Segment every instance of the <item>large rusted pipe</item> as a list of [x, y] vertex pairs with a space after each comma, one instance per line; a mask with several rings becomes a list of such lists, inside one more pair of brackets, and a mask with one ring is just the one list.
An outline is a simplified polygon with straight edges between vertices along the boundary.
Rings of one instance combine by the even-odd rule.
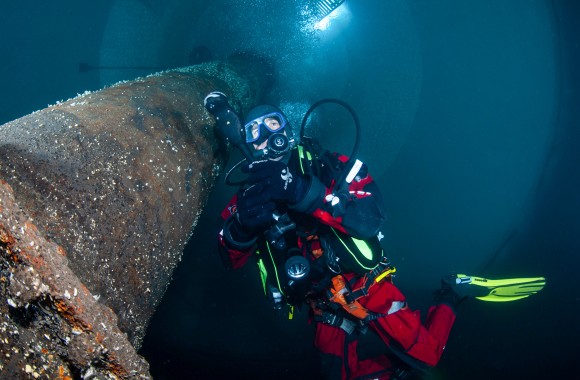
[[243, 109], [256, 102], [266, 83], [264, 67], [241, 57], [227, 62], [216, 62], [160, 73], [76, 97], [0, 126], [0, 292], [3, 320], [0, 329], [0, 372], [58, 375], [62, 378], [92, 371], [124, 378], [149, 377], [147, 363], [136, 354], [151, 316], [162, 297], [223, 162], [226, 150], [214, 135], [214, 121], [203, 108], [203, 98], [209, 92], [217, 89], [227, 94], [234, 104]]

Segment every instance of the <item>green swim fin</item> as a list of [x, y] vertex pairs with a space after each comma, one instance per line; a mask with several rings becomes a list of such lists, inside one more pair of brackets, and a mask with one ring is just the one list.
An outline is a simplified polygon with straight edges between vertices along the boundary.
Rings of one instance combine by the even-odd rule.
[[544, 288], [546, 281], [544, 277], [519, 278], [507, 279], [499, 279], [495, 280], [462, 274], [457, 274], [455, 280], [455, 287], [467, 286], [463, 289], [466, 295], [485, 301], [496, 302], [505, 302], [517, 300], [525, 298], [540, 291]]

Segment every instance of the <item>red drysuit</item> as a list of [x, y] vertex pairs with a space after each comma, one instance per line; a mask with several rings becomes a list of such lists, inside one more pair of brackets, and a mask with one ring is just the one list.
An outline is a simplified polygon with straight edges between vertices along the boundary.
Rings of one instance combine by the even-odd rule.
[[[329, 265], [329, 257], [340, 257], [333, 263], [348, 264], [349, 271], [342, 268], [341, 274], [349, 287], [344, 292], [360, 288], [368, 271], [364, 265], [376, 266], [376, 258], [371, 258], [371, 264], [365, 264], [363, 259], [378, 254], [379, 260], [383, 253], [375, 235], [384, 221], [382, 203], [378, 189], [364, 164], [358, 168], [353, 180], [348, 184], [347, 197], [341, 201], [347, 204], [338, 216], [333, 212], [332, 195], [335, 190], [337, 174], [347, 169], [347, 157], [325, 152], [321, 155], [305, 154], [304, 148], [300, 147], [292, 152], [287, 164], [290, 171], [317, 181], [323, 189], [317, 198], [309, 194], [309, 204], [295, 209], [289, 208], [283, 210], [297, 226], [283, 235], [287, 245], [294, 255], [299, 254], [308, 259], [312, 268], [308, 280], [297, 285], [284, 276], [283, 266], [288, 254], [288, 247], [282, 253], [275, 250], [260, 231], [252, 235], [233, 238], [227, 233], [228, 225], [236, 216], [238, 195], [234, 196], [222, 213], [224, 228], [219, 235], [220, 251], [225, 265], [234, 268], [242, 267], [252, 255], [258, 260], [266, 292], [281, 294], [283, 302], [295, 306], [302, 303], [320, 301], [327, 305], [335, 306], [329, 299], [332, 278], [337, 276], [336, 266]], [[425, 324], [421, 323], [419, 312], [410, 310], [403, 295], [392, 283], [388, 275], [356, 296], [357, 305], [372, 316], [361, 322], [344, 307], [326, 308], [326, 316], [334, 315], [338, 318], [313, 318], [316, 324], [315, 345], [321, 353], [321, 374], [329, 379], [391, 378], [397, 365], [403, 362], [426, 368], [433, 366], [439, 361], [456, 316], [451, 307], [441, 303], [430, 308]], [[373, 357], [360, 357], [358, 353], [367, 334], [378, 336], [382, 345]], [[340, 325], [341, 320], [350, 320], [357, 324], [356, 330], [348, 334]], [[370, 252], [358, 252], [362, 242], [371, 242], [362, 247]], [[397, 353], [397, 359], [393, 360], [393, 352]], [[313, 307], [313, 313], [320, 311]]]

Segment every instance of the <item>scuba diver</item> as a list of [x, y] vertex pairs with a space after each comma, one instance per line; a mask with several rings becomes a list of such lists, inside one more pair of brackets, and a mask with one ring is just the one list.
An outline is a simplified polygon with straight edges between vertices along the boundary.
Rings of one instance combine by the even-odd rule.
[[321, 374], [327, 379], [402, 379], [412, 371], [425, 371], [437, 364], [442, 354], [455, 319], [457, 304], [468, 297], [489, 297], [491, 291], [486, 283], [477, 283], [477, 278], [464, 275], [452, 275], [444, 277], [434, 305], [430, 307], [425, 323], [421, 322], [420, 313], [409, 308], [405, 297], [393, 283], [394, 268], [385, 256], [380, 244], [381, 230], [386, 218], [381, 194], [366, 165], [355, 158], [323, 150], [315, 140], [301, 135], [298, 144], [285, 114], [277, 107], [266, 104], [253, 107], [242, 122], [222, 92], [212, 92], [204, 100], [205, 107], [215, 118], [218, 129], [226, 139], [241, 150], [248, 163], [241, 168], [248, 176], [222, 212], [223, 227], [219, 234], [219, 249], [223, 264], [230, 268], [241, 268], [251, 257], [257, 261], [265, 293], [278, 313], [291, 317], [295, 309], [306, 304], [316, 329], [314, 345], [321, 353]]

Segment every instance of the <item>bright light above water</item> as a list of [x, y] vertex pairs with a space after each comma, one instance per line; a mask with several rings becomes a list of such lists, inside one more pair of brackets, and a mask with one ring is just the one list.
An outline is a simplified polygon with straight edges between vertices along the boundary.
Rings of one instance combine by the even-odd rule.
[[322, 31], [327, 30], [335, 21], [342, 20], [348, 20], [350, 17], [350, 11], [346, 3], [344, 3], [321, 20], [315, 24], [314, 29]]
[[303, 33], [309, 36], [313, 33], [320, 36], [324, 36], [324, 38], [332, 38], [337, 35], [349, 24], [351, 17], [351, 12], [346, 2], [343, 2], [339, 7], [335, 9], [325, 17], [323, 19], [319, 19], [319, 14], [314, 8], [307, 6], [301, 10], [301, 15], [303, 18], [301, 22], [300, 28]]

